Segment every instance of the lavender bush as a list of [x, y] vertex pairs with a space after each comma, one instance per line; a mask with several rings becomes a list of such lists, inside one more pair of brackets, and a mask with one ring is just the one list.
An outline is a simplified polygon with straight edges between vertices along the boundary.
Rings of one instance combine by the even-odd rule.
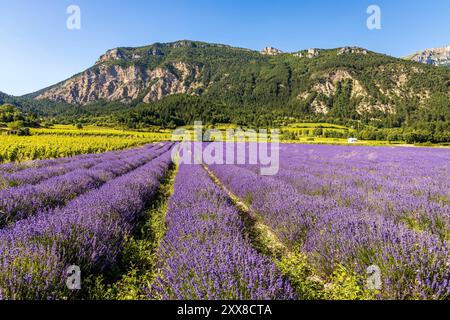
[[28, 185], [0, 190], [0, 227], [6, 225], [13, 223], [18, 220], [31, 216], [39, 211], [64, 205], [67, 202], [79, 195], [94, 188], [97, 188], [106, 182], [116, 177], [126, 173], [140, 166], [153, 159], [165, 151], [168, 147], [160, 149], [153, 146], [149, 146], [141, 149], [108, 154], [102, 157], [100, 163], [88, 169], [78, 169], [61, 176], [54, 177], [36, 185]]
[[249, 239], [245, 236], [243, 223], [239, 217], [239, 213], [229, 201], [223, 191], [215, 185], [200, 165], [181, 165], [175, 184], [174, 195], [170, 202], [167, 217], [168, 232], [164, 239], [157, 256], [161, 270], [161, 276], [157, 278], [149, 295], [153, 298], [172, 299], [294, 299], [295, 294], [288, 281], [284, 280], [271, 260], [252, 248]]
[[43, 299], [62, 298], [68, 293], [65, 287], [66, 268], [73, 264], [80, 266], [85, 273], [101, 272], [114, 265], [121, 250], [124, 238], [132, 232], [145, 207], [157, 191], [161, 179], [171, 163], [170, 151], [166, 151], [162, 155], [133, 171], [108, 182], [98, 189], [93, 190], [69, 202], [65, 207], [46, 212], [42, 212], [32, 217], [19, 221], [12, 227], [0, 230], [0, 299]]
[[265, 223], [271, 227], [285, 244], [308, 253], [309, 262], [326, 278], [330, 276], [336, 268], [343, 266], [365, 278], [366, 267], [375, 264], [381, 268], [383, 284], [381, 298], [421, 298], [444, 299], [450, 297], [450, 249], [448, 244], [450, 220], [449, 193], [450, 188], [449, 177], [450, 155], [448, 150], [431, 149], [343, 147], [282, 145], [280, 173], [272, 177], [258, 176], [258, 166], [252, 165], [226, 166], [217, 165], [211, 167], [221, 180], [239, 196], [261, 214]]

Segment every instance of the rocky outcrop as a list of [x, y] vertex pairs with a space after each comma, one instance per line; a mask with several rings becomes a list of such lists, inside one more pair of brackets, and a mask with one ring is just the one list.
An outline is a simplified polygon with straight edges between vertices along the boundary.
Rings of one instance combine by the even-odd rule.
[[278, 55], [283, 53], [284, 52], [276, 48], [272, 47], [265, 47], [261, 52], [262, 54], [272, 56]]
[[319, 49], [311, 48], [309, 50], [308, 48], [307, 56], [308, 58], [312, 58], [317, 57], [320, 55], [320, 51]]
[[[199, 67], [180, 62], [165, 68], [160, 67], [153, 69], [148, 69], [134, 64], [129, 66], [102, 64], [98, 61], [98, 66], [68, 80], [40, 94], [37, 98], [83, 105], [98, 100], [129, 102], [135, 99], [141, 98], [144, 102], [154, 101], [160, 99], [164, 96], [179, 93], [188, 93], [193, 94], [196, 88], [202, 87], [198, 79], [201, 72]], [[112, 50], [101, 57], [99, 61], [109, 61], [117, 59], [124, 59], [117, 50]], [[194, 81], [188, 81], [188, 79], [194, 79]]]
[[[331, 72], [313, 75], [313, 79], [317, 80], [315, 85], [307, 91], [301, 93], [296, 97], [300, 100], [310, 100], [311, 106], [315, 113], [324, 114], [329, 114], [329, 109], [327, 105], [324, 101], [324, 98], [332, 98], [337, 94], [338, 86], [342, 86], [346, 82], [351, 82], [351, 87], [350, 98], [354, 101], [358, 101], [356, 108], [357, 113], [362, 113], [368, 111], [380, 111], [390, 113], [394, 112], [395, 110], [393, 106], [389, 104], [380, 102], [369, 94], [365, 88], [361, 85], [360, 81], [346, 70], [339, 70]], [[391, 96], [399, 96], [405, 93], [400, 89], [408, 80], [403, 76], [399, 76], [396, 87], [392, 89]], [[382, 93], [387, 95], [388, 93], [379, 89]]]
[[302, 51], [297, 51], [299, 52], [292, 53], [293, 56], [301, 58], [314, 58], [319, 56], [320, 55], [320, 51], [319, 49], [311, 48], [310, 49]]
[[414, 54], [406, 58], [406, 59], [426, 64], [430, 65], [441, 66], [450, 66], [450, 45], [448, 46], [439, 48], [427, 49], [423, 51]]
[[316, 92], [321, 93], [329, 97], [335, 93], [338, 84], [342, 84], [346, 80], [352, 81], [352, 88], [351, 97], [353, 98], [358, 97], [362, 97], [367, 96], [367, 92], [361, 85], [358, 80], [351, 76], [350, 73], [344, 70], [337, 70], [339, 71], [329, 73], [323, 76], [320, 80], [312, 89]]
[[338, 49], [337, 54], [337, 55], [352, 54], [358, 54], [367, 55], [367, 50], [363, 48], [355, 47], [345, 47]]
[[104, 62], [110, 61], [125, 60], [129, 60], [129, 58], [121, 51], [117, 48], [116, 49], [108, 50], [104, 55], [100, 56], [100, 57], [96, 63], [96, 64], [100, 64]]
[[[148, 92], [143, 99], [144, 102], [151, 102], [159, 100], [165, 96], [170, 95], [184, 93], [195, 94], [195, 91], [203, 86], [199, 79], [201, 71], [199, 67], [192, 67], [184, 63], [180, 62], [173, 65], [179, 73], [177, 75], [161, 68], [158, 68], [154, 77], [150, 77], [152, 82], [148, 90]], [[194, 78], [195, 82], [189, 82], [188, 78]]]

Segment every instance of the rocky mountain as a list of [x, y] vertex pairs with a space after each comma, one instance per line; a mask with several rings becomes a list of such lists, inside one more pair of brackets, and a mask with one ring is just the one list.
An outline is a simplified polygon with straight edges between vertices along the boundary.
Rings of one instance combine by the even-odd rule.
[[[107, 63], [115, 60], [104, 60], [106, 63], [102, 61], [97, 64], [96, 67], [88, 70], [75, 77], [64, 82], [39, 94], [36, 98], [40, 100], [46, 99], [54, 101], [63, 101], [68, 103], [85, 105], [85, 104], [99, 100], [118, 101], [128, 102], [135, 99], [139, 99], [145, 102], [149, 102], [158, 100], [165, 96], [174, 94], [187, 93], [193, 93], [196, 87], [195, 80], [200, 73], [199, 66], [192, 66], [180, 61], [163, 67], [157, 67], [152, 69], [133, 64], [124, 66]], [[192, 78], [195, 79], [188, 84], [187, 81]]]
[[412, 61], [419, 62], [430, 65], [450, 67], [450, 45], [448, 46], [439, 48], [427, 49], [423, 51], [417, 52], [405, 58]]
[[67, 80], [28, 96], [40, 101], [51, 101], [85, 106], [99, 101], [129, 104], [143, 103], [153, 103], [169, 96], [177, 95], [198, 96], [213, 102], [219, 102], [231, 107], [253, 106], [267, 110], [286, 109], [290, 112], [314, 113], [354, 119], [364, 114], [392, 114], [409, 104], [425, 109], [430, 99], [436, 95], [450, 99], [450, 69], [432, 67], [422, 64], [375, 53], [362, 48], [348, 47], [327, 50], [314, 48], [291, 53], [285, 53], [269, 46], [261, 52], [218, 44], [213, 44], [186, 40], [163, 44], [159, 43], [139, 48], [118, 48], [110, 50], [100, 57], [94, 66]]

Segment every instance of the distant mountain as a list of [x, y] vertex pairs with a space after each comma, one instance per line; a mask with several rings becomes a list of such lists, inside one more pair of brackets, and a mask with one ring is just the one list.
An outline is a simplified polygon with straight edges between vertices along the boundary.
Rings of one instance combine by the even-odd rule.
[[417, 52], [405, 58], [412, 61], [424, 63], [430, 65], [439, 66], [450, 67], [450, 45], [448, 46], [439, 48], [427, 49], [423, 51]]
[[362, 48], [348, 47], [328, 50], [312, 49], [289, 53], [270, 47], [266, 48], [261, 52], [224, 45], [184, 40], [171, 43], [160, 43], [138, 48], [118, 48], [107, 51], [92, 67], [58, 84], [26, 96], [41, 101], [52, 101], [83, 106], [100, 102], [120, 102], [125, 104], [152, 103], [173, 95], [197, 96], [212, 102], [219, 102], [238, 112], [244, 109], [262, 108], [266, 112], [281, 110], [285, 113], [321, 114], [342, 118], [357, 118], [364, 114], [370, 114], [377, 117], [381, 114], [394, 114], [407, 105], [417, 108], [427, 108], [429, 99], [438, 95], [448, 100], [450, 96], [449, 82], [450, 69], [432, 67], [372, 52]]

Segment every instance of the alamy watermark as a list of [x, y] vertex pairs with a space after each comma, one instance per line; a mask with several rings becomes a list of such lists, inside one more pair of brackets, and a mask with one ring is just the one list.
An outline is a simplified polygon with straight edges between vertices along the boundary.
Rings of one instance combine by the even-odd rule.
[[66, 272], [67, 277], [66, 280], [66, 285], [69, 290], [80, 290], [81, 288], [81, 270], [79, 266], [74, 265], [70, 266], [69, 266]]
[[381, 8], [377, 5], [371, 5], [367, 8], [366, 12], [370, 15], [367, 19], [366, 24], [368, 29], [371, 30], [380, 30], [381, 28]]
[[72, 30], [80, 30], [81, 28], [81, 10], [79, 6], [77, 5], [71, 5], [67, 7], [66, 12], [69, 16], [66, 21], [66, 25], [67, 29]]
[[376, 265], [370, 265], [366, 270], [367, 276], [368, 276], [366, 284], [367, 289], [372, 290], [381, 290], [382, 286], [381, 276], [381, 272], [380, 268]]
[[[195, 122], [193, 130], [182, 129], [176, 129], [172, 134], [172, 141], [181, 141], [177, 148], [172, 149], [172, 160], [181, 164], [231, 165], [235, 164], [242, 165], [247, 164], [260, 165], [260, 175], [275, 175], [278, 173], [280, 160], [279, 149], [280, 144], [279, 139], [280, 133], [278, 129], [271, 129], [270, 132], [265, 129], [255, 130], [229, 129], [222, 131], [215, 129], [210, 129], [204, 130], [202, 122]], [[209, 143], [204, 144], [205, 140]]]

